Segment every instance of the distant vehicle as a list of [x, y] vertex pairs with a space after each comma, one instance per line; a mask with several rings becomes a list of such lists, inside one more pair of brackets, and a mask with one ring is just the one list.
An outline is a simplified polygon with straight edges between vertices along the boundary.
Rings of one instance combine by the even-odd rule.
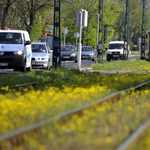
[[128, 57], [128, 55], [124, 50], [124, 41], [112, 41], [111, 43], [110, 41], [108, 46], [107, 53], [107, 61], [111, 61], [113, 59], [123, 59], [123, 50], [125, 54], [125, 57]]
[[95, 54], [93, 48], [90, 46], [82, 46], [81, 59], [85, 59], [95, 61]]
[[40, 42], [33, 42], [31, 43], [32, 47], [32, 68], [46, 69], [50, 69], [52, 66], [52, 49], [51, 51], [47, 44], [43, 42], [44, 43]]
[[77, 60], [77, 51], [74, 45], [64, 45], [66, 46], [61, 46], [61, 60], [63, 61], [70, 60], [75, 61], [76, 64]]
[[26, 72], [26, 70], [29, 71], [32, 69], [31, 58], [32, 60], [32, 54], [30, 37], [27, 31], [19, 30], [0, 30], [0, 68], [4, 69], [6, 68], [10, 69], [14, 69], [14, 71], [19, 71]]

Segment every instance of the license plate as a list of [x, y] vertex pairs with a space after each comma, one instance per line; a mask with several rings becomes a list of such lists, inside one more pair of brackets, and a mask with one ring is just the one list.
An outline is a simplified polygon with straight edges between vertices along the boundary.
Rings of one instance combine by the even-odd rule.
[[0, 66], [8, 66], [8, 63], [0, 63]]
[[89, 58], [87, 56], [83, 56], [82, 58]]
[[62, 57], [65, 58], [70, 58], [68, 57]]
[[113, 55], [113, 57], [119, 57], [119, 55]]

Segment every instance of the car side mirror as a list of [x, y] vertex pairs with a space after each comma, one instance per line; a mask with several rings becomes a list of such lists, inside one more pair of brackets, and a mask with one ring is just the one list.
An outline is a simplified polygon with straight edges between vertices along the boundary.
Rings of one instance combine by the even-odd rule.
[[53, 53], [53, 50], [49, 50], [49, 53]]
[[25, 46], [28, 45], [32, 44], [31, 43], [31, 41], [26, 41], [25, 44]]
[[107, 51], [107, 48], [106, 49]]

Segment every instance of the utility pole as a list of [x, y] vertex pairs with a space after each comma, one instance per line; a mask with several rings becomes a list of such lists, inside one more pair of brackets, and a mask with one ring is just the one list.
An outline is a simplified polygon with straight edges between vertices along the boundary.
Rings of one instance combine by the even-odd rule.
[[124, 40], [124, 45], [123, 56], [123, 60], [127, 60], [128, 58], [128, 53], [129, 39], [129, 22], [130, 8], [130, 0], [126, 0], [126, 10], [125, 21], [125, 25]]
[[103, 39], [104, 35], [103, 28], [103, 0], [99, 0], [99, 14], [98, 12], [99, 20], [98, 22], [99, 26], [98, 28], [99, 32], [97, 39], [98, 41], [97, 50], [97, 61], [99, 64], [102, 60], [103, 62]]
[[57, 68], [58, 65], [61, 66], [61, 59], [60, 55], [61, 47], [61, 42], [60, 29], [61, 31], [60, 26], [60, 0], [54, 0], [54, 21], [53, 36], [53, 64], [54, 68]]
[[142, 24], [142, 36], [141, 40], [142, 38], [141, 47], [141, 60], [145, 59], [145, 38], [146, 30], [145, 32], [146, 22], [146, 0], [143, 0], [143, 11]]

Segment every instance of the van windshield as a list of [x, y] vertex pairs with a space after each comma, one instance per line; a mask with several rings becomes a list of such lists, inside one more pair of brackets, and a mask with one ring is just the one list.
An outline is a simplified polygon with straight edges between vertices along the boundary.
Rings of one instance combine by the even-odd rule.
[[109, 44], [109, 47], [107, 48], [112, 49], [122, 49], [124, 46], [124, 44]]
[[6, 33], [0, 33], [0, 44], [22, 44], [22, 40], [21, 33], [15, 33], [9, 32], [11, 33], [8, 32]]

